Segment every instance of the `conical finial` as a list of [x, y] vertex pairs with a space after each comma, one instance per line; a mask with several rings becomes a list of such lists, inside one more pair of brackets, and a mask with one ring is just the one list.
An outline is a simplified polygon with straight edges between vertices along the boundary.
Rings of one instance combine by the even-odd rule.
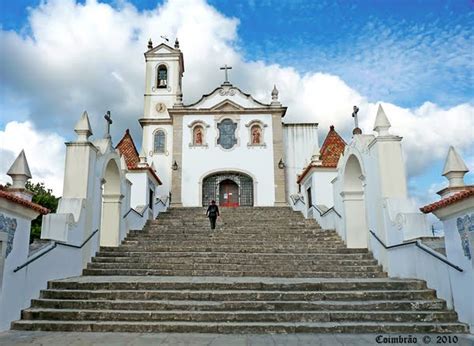
[[150, 50], [151, 49], [153, 49], [153, 44], [151, 38], [150, 38], [148, 42], [148, 46], [146, 47]]
[[389, 135], [389, 129], [391, 125], [385, 113], [381, 104], [379, 104], [373, 130], [377, 132], [379, 137], [380, 136], [384, 136]]
[[449, 188], [454, 187], [460, 187], [465, 186], [464, 181], [464, 176], [469, 170], [462, 158], [458, 153], [453, 146], [450, 146], [446, 160], [444, 166], [442, 174], [444, 176], [448, 179], [449, 183]]
[[76, 124], [74, 130], [78, 136], [77, 138], [77, 142], [87, 142], [89, 137], [93, 134], [91, 128], [89, 120], [88, 113], [84, 111], [80, 119]]
[[22, 150], [11, 166], [7, 173], [11, 177], [12, 181], [12, 188], [17, 189], [25, 189], [26, 182], [32, 177], [26, 157], [24, 150]]
[[174, 46], [175, 49], [179, 49], [180, 47], [178, 38], [176, 37], [175, 41]]
[[278, 101], [279, 92], [277, 88], [276, 89], [276, 85], [274, 85], [274, 87], [271, 93], [272, 99], [272, 101]]

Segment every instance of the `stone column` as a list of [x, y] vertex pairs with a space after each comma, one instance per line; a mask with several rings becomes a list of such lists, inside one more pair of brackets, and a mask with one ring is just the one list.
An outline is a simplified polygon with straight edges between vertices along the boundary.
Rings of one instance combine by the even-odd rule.
[[176, 161], [177, 169], [172, 169], [171, 185], [171, 207], [182, 207], [182, 191], [181, 187], [182, 181], [182, 147], [183, 125], [183, 119], [182, 115], [174, 114], [173, 117], [173, 153], [172, 166]]
[[280, 160], [283, 160], [284, 156], [283, 133], [283, 128], [281, 118], [281, 113], [272, 114], [273, 143], [274, 174], [275, 194], [275, 199], [274, 206], [287, 206], [285, 180], [285, 169], [279, 167]]

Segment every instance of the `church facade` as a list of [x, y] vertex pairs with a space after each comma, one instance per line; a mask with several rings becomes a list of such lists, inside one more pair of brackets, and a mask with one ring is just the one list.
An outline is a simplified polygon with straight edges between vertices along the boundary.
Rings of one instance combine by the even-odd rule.
[[[164, 44], [155, 47], [149, 42], [149, 50], [145, 53], [146, 67], [145, 99], [144, 116], [139, 120], [143, 129], [142, 156], [155, 167], [163, 183], [157, 191], [157, 197], [163, 199], [170, 196], [172, 206], [206, 206], [212, 199], [222, 206], [275, 206], [287, 204], [287, 196], [296, 190], [296, 172], [304, 166], [303, 162], [295, 163], [295, 155], [301, 155], [300, 161], [311, 156], [311, 152], [317, 144], [317, 124], [284, 124], [283, 119], [287, 109], [279, 101], [276, 86], [271, 92], [271, 103], [262, 103], [229, 82], [227, 66], [223, 67], [225, 71], [225, 80], [221, 85], [192, 104], [183, 105], [182, 80], [185, 68], [183, 55], [176, 40], [174, 47]], [[308, 132], [306, 136], [299, 136], [300, 132]]]

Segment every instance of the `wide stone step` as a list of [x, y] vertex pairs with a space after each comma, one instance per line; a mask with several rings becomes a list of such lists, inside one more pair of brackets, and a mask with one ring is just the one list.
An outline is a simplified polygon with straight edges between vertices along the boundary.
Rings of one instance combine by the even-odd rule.
[[134, 246], [138, 247], [149, 246], [189, 246], [193, 245], [198, 247], [202, 247], [207, 245], [228, 247], [232, 246], [237, 247], [245, 246], [254, 248], [258, 247], [271, 248], [271, 247], [282, 248], [288, 247], [295, 248], [313, 248], [317, 249], [322, 248], [345, 248], [343, 241], [324, 241], [311, 239], [303, 240], [294, 240], [290, 242], [277, 241], [273, 240], [250, 239], [246, 240], [233, 240], [212, 238], [196, 240], [190, 239], [174, 240], [163, 237], [156, 239], [150, 239], [124, 240], [120, 246]]
[[166, 311], [114, 310], [52, 309], [32, 308], [22, 311], [22, 318], [26, 320], [41, 320], [86, 321], [90, 320], [103, 321], [179, 321], [202, 322], [300, 322], [345, 322], [349, 321], [364, 322], [368, 321], [387, 322], [455, 322], [457, 317], [456, 313], [449, 311], [401, 311], [396, 314], [391, 311], [331, 311], [327, 312], [317, 311], [240, 311], [193, 311], [171, 310]]
[[212, 245], [204, 246], [162, 246], [160, 245], [142, 246], [123, 245], [119, 247], [101, 247], [99, 251], [116, 252], [114, 253], [131, 252], [206, 252], [227, 253], [231, 252], [248, 253], [301, 253], [307, 253], [330, 254], [367, 253], [368, 249], [351, 249], [340, 247], [334, 247], [330, 248], [324, 247], [300, 247], [294, 248], [290, 245], [283, 247], [258, 247], [248, 246], [244, 247], [218, 246], [213, 247]]
[[[202, 263], [209, 264], [213, 263], [224, 264], [243, 264], [252, 263], [256, 265], [265, 265], [272, 264], [280, 266], [288, 265], [299, 266], [317, 265], [322, 267], [329, 266], [357, 266], [378, 265], [377, 261], [372, 259], [354, 259], [350, 260], [346, 259], [328, 259], [324, 256], [320, 259], [316, 260], [312, 259], [302, 259], [292, 260], [284, 258], [279, 258], [275, 256], [267, 256], [263, 259], [256, 256], [248, 257], [237, 257], [224, 255], [217, 257], [194, 257], [152, 256], [146, 256], [146, 263], [180, 264], [193, 264]], [[92, 263], [140, 263], [144, 262], [144, 257], [133, 256], [113, 257], [103, 256], [105, 257], [97, 256], [92, 259]]]
[[96, 300], [92, 299], [47, 299], [43, 298], [32, 300], [32, 307], [37, 308], [64, 309], [95, 309], [118, 310], [174, 310], [197, 311], [230, 311], [234, 310], [257, 311], [286, 311], [291, 310], [314, 311], [330, 311], [337, 310], [358, 311], [362, 310], [373, 311], [390, 311], [394, 312], [403, 311], [407, 311], [430, 310], [435, 311], [444, 310], [446, 306], [444, 301], [436, 299], [432, 300], [399, 300], [389, 301], [385, 300], [371, 301], [288, 301], [284, 300], [266, 301], [212, 301], [190, 300], [169, 300], [165, 299], [159, 300], [106, 300], [100, 299]]
[[[244, 234], [244, 235], [232, 233], [225, 234], [208, 231], [206, 235], [211, 237], [213, 239], [219, 240], [223, 239], [239, 241], [251, 239], [254, 240], [266, 241], [270, 240], [275, 241], [305, 241], [309, 239], [316, 241], [342, 241], [337, 235], [328, 235], [315, 233], [306, 235], [298, 234], [266, 234], [258, 233]], [[128, 235], [124, 240], [155, 240], [159, 239], [176, 240], [181, 240], [185, 239], [194, 240], [202, 240], [203, 235], [201, 234], [197, 235], [193, 234], [171, 232], [165, 233], [158, 233], [160, 232], [153, 233], [147, 232], [145, 233]]]
[[204, 251], [198, 252], [186, 251], [174, 252], [145, 252], [123, 251], [119, 252], [115, 251], [108, 251], [104, 250], [97, 253], [97, 256], [105, 258], [105, 257], [124, 258], [129, 257], [138, 258], [138, 260], [149, 261], [155, 258], [172, 258], [176, 259], [187, 258], [225, 258], [227, 257], [236, 259], [267, 260], [295, 261], [304, 260], [312, 260], [316, 261], [325, 259], [330, 260], [345, 260], [352, 261], [373, 259], [370, 253], [348, 253], [344, 254], [334, 253], [319, 253], [321, 254], [311, 253], [298, 254], [292, 253], [243, 253], [231, 252], [227, 253], [209, 252]]
[[[67, 290], [51, 289], [41, 291], [40, 297], [46, 299], [90, 299], [97, 300], [101, 299], [106, 300], [155, 300], [208, 301], [212, 302], [229, 301], [247, 301], [251, 303], [259, 301], [308, 301], [312, 302], [321, 301], [366, 301], [381, 300], [386, 301], [409, 300], [417, 300], [436, 299], [435, 290], [413, 290], [408, 292], [401, 290], [376, 290], [354, 291], [291, 291], [287, 292], [283, 291], [231, 290], [220, 291], [208, 290], [93, 290]], [[348, 306], [343, 309], [350, 309]]]
[[325, 271], [282, 271], [278, 270], [270, 271], [260, 271], [248, 269], [248, 271], [236, 270], [200, 270], [198, 269], [194, 270], [166, 269], [121, 269], [117, 268], [111, 269], [91, 269], [87, 268], [83, 270], [83, 275], [106, 275], [137, 276], [173, 276], [177, 275], [182, 276], [211, 276], [234, 277], [269, 277], [292, 278], [373, 278], [387, 277], [386, 273], [380, 271], [374, 272], [366, 272], [343, 271], [337, 272]]
[[[165, 263], [161, 262], [143, 263], [138, 262], [132, 263], [104, 263], [97, 262], [93, 263], [89, 263], [87, 267], [89, 269], [145, 269], [168, 270], [183, 270], [228, 271], [243, 271], [250, 272], [254, 271], [263, 272], [276, 272], [274, 271], [291, 272], [296, 266], [290, 263], [285, 265], [268, 263], [266, 264], [257, 264], [249, 262], [244, 264], [214, 263], [192, 263], [188, 264], [182, 263]], [[305, 271], [309, 272], [313, 271], [322, 272], [349, 272], [366, 273], [381, 272], [381, 266], [377, 265], [367, 265], [363, 266], [349, 265], [329, 265], [325, 266], [318, 264], [309, 264], [305, 265], [301, 264], [298, 267], [299, 271]]]
[[82, 276], [67, 279], [48, 281], [48, 289], [95, 290], [113, 289], [118, 290], [243, 290], [282, 291], [286, 292], [301, 291], [349, 291], [372, 290], [423, 290], [427, 289], [425, 282], [420, 280], [379, 278], [372, 279], [356, 278], [349, 279], [333, 278], [277, 278], [255, 277], [239, 277], [227, 278], [210, 276], [204, 277], [180, 276], [155, 277], [113, 276], [96, 276], [92, 277]]
[[465, 333], [469, 331], [466, 325], [459, 323], [407, 322], [378, 322], [321, 322], [317, 323], [305, 322], [204, 322], [182, 322], [178, 321], [168, 322], [156, 322], [106, 321], [62, 321], [40, 320], [20, 320], [12, 323], [12, 329], [23, 330], [101, 332], [138, 332], [145, 333], [168, 332], [235, 333]]

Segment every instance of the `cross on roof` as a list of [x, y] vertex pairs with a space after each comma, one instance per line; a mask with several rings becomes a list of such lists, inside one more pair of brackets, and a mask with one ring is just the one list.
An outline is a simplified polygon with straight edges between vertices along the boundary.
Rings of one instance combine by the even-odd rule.
[[111, 112], [109, 111], [107, 111], [105, 116], [104, 117], [106, 121], [106, 138], [110, 138], [111, 137], [110, 132], [110, 126], [113, 122], [111, 118]]
[[220, 67], [220, 70], [225, 70], [225, 79], [224, 84], [230, 84], [229, 80], [228, 79], [228, 70], [232, 69], [232, 67], [225, 65], [223, 66], [225, 67]]

